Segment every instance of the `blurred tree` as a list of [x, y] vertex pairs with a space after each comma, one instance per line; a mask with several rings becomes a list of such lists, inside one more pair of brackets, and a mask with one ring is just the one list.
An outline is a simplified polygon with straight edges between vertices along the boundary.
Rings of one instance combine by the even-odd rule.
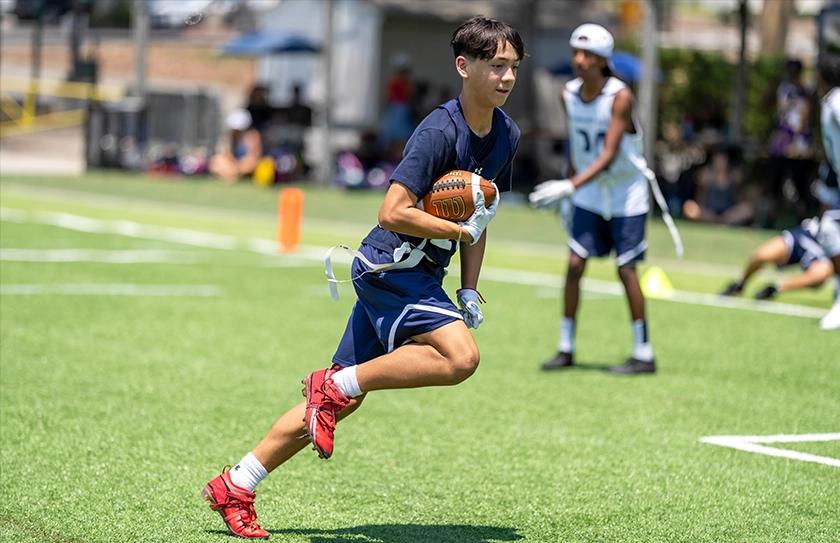
[[[660, 49], [661, 84], [659, 90], [659, 126], [668, 123], [676, 123], [684, 128], [688, 134], [706, 129], [718, 130], [726, 137], [731, 137], [730, 125], [733, 120], [734, 110], [732, 83], [737, 73], [737, 65], [728, 62], [720, 53], [695, 50], [671, 49]], [[784, 68], [784, 57], [763, 56], [749, 63], [749, 84], [744, 115], [743, 133], [745, 140], [757, 143], [765, 141], [773, 128], [774, 94]]]
[[784, 54], [788, 27], [788, 23], [794, 14], [794, 4], [793, 0], [765, 0], [760, 17], [760, 28], [761, 50], [764, 54], [773, 55], [780, 55]]

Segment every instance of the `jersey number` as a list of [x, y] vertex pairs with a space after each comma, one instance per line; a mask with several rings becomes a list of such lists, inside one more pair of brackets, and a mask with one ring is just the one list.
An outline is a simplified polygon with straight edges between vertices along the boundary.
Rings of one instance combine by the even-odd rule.
[[[577, 134], [579, 134], [583, 141], [583, 148], [584, 152], [589, 153], [593, 151], [593, 140], [588, 132], [582, 129], [577, 129]], [[595, 133], [594, 142], [594, 148], [599, 150], [603, 148], [605, 137], [605, 131]]]

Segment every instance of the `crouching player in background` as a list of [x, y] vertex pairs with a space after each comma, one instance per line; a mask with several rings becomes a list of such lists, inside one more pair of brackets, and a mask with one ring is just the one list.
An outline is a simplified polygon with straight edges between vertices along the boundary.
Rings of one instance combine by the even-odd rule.
[[825, 209], [821, 219], [818, 240], [831, 259], [834, 267], [836, 286], [834, 303], [828, 314], [821, 319], [820, 325], [823, 330], [840, 330], [840, 192], [837, 181], [837, 172], [840, 172], [840, 57], [827, 55], [820, 61], [819, 70], [821, 84], [827, 92], [821, 100], [821, 123], [823, 144], [826, 159], [834, 173], [833, 176], [824, 175], [818, 186], [818, 196]]
[[800, 226], [782, 231], [780, 235], [775, 236], [762, 244], [754, 250], [740, 279], [729, 284], [721, 294], [725, 296], [735, 296], [741, 294], [748, 280], [766, 264], [774, 264], [781, 268], [798, 264], [802, 267], [803, 272], [765, 286], [753, 296], [758, 300], [770, 300], [782, 292], [811, 287], [815, 288], [820, 286], [833, 275], [833, 266], [815, 237], [819, 231], [820, 218], [805, 219]]
[[[519, 128], [501, 109], [513, 88], [525, 48], [519, 34], [506, 23], [477, 16], [460, 25], [451, 40], [457, 72], [462, 79], [461, 96], [439, 106], [414, 130], [379, 211], [378, 224], [363, 241], [352, 264], [353, 284], [358, 298], [330, 367], [312, 372], [304, 381], [305, 401], [282, 415], [261, 442], [230, 471], [226, 470], [207, 484], [203, 492], [212, 509], [218, 511], [233, 534], [248, 538], [267, 538], [270, 534], [256, 522], [254, 487], [265, 477], [311, 442], [322, 459], [333, 455], [335, 423], [358, 408], [366, 394], [375, 390], [454, 385], [468, 378], [478, 368], [479, 350], [468, 328], [477, 328], [484, 318], [478, 303], [481, 298], [476, 289], [487, 238], [485, 230], [496, 211], [496, 202], [484, 204], [480, 190], [474, 195], [475, 213], [463, 224], [439, 219], [416, 207], [439, 176], [453, 169], [469, 170], [496, 182], [499, 191], [511, 190], [511, 164], [519, 142]], [[457, 294], [460, 311], [443, 290], [442, 283], [447, 265], [460, 247], [461, 287]]]

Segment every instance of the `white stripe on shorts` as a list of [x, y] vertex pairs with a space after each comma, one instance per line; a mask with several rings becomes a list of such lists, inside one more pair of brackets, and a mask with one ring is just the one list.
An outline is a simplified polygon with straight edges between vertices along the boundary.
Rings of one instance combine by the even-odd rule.
[[394, 349], [394, 342], [397, 329], [400, 323], [408, 312], [411, 310], [415, 310], [426, 311], [450, 316], [463, 321], [463, 317], [460, 313], [434, 306], [422, 304], [410, 304], [405, 306], [403, 310], [398, 317], [393, 323], [389, 333], [387, 352], [392, 352]]

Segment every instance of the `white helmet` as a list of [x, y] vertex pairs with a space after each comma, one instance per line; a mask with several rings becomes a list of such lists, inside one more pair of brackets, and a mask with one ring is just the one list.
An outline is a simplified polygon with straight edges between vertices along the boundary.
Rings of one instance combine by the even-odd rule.
[[588, 51], [604, 58], [608, 59], [612, 56], [614, 45], [614, 40], [612, 35], [607, 29], [600, 25], [589, 23], [581, 25], [574, 30], [571, 36], [569, 44], [573, 48]]

